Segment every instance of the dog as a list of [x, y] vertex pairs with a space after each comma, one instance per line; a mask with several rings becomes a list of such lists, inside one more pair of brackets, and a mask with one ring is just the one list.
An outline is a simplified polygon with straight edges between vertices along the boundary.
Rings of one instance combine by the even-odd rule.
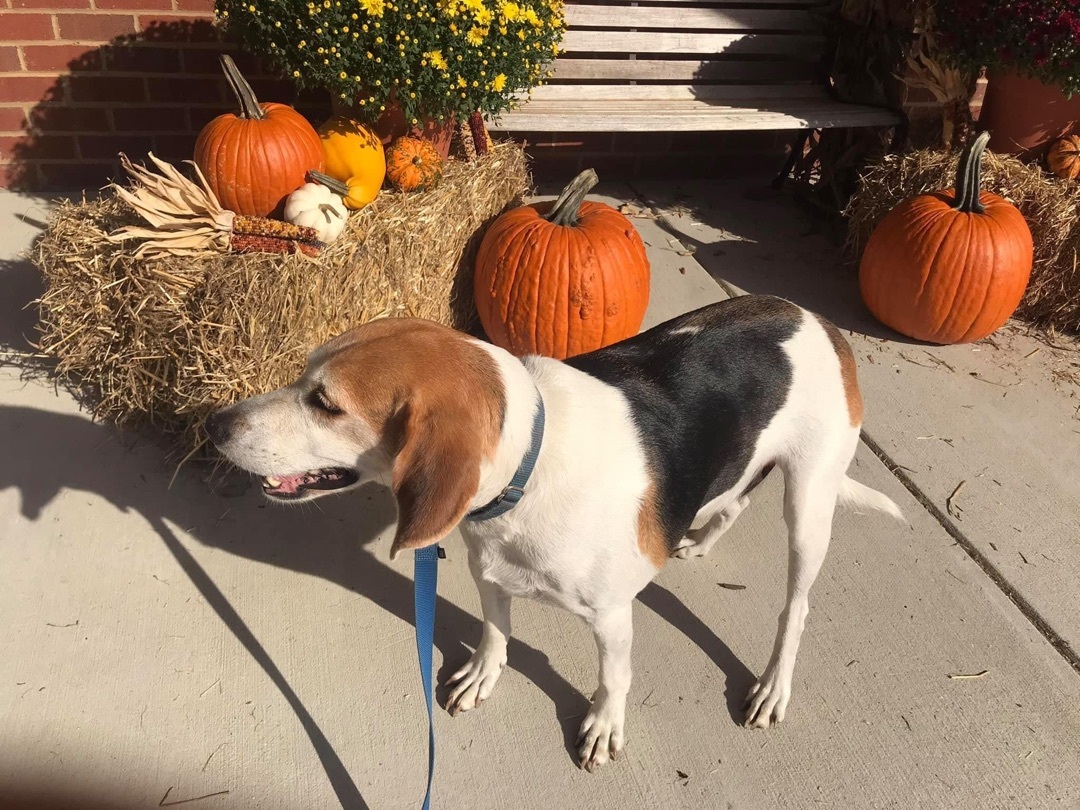
[[563, 361], [537, 356], [519, 357], [439, 324], [417, 319], [379, 319], [356, 328], [315, 349], [296, 383], [213, 413], [205, 425], [210, 439], [232, 463], [262, 477], [262, 489], [270, 499], [295, 503], [381, 479], [393, 489], [399, 516], [390, 556], [437, 543], [460, 524], [483, 612], [482, 640], [466, 665], [450, 677], [449, 713], [468, 712], [490, 696], [507, 661], [512, 597], [540, 598], [577, 614], [590, 625], [599, 651], [599, 683], [577, 739], [580, 765], [591, 772], [623, 751], [625, 706], [631, 682], [632, 601], [669, 559], [705, 556], [748, 505], [750, 491], [776, 466], [785, 479], [784, 515], [790, 540], [787, 596], [770, 661], [747, 697], [745, 725], [761, 729], [784, 720], [811, 587], [827, 553], [837, 501], [903, 518], [895, 502], [845, 475], [858, 444], [863, 411], [853, 352], [835, 325], [785, 300], [767, 296], [743, 296], [692, 311], [614, 345]]

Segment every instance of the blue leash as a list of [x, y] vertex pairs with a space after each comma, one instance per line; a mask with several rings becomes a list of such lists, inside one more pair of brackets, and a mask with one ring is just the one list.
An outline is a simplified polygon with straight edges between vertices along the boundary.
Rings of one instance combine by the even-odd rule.
[[435, 759], [435, 742], [433, 724], [433, 642], [439, 557], [442, 550], [436, 545], [414, 551], [414, 618], [417, 648], [429, 722], [429, 743], [427, 788], [422, 809], [430, 810], [430, 799]]
[[[433, 643], [438, 571], [438, 560], [445, 555], [437, 544], [414, 551], [414, 620], [418, 655], [429, 722], [429, 745], [427, 790], [421, 810], [429, 810], [435, 759], [435, 744], [433, 724]], [[545, 409], [543, 399], [538, 396], [537, 409], [534, 418], [530, 446], [509, 485], [492, 501], [467, 515], [467, 519], [475, 521], [488, 520], [506, 513], [521, 500], [536, 463], [542, 443], [545, 424]]]

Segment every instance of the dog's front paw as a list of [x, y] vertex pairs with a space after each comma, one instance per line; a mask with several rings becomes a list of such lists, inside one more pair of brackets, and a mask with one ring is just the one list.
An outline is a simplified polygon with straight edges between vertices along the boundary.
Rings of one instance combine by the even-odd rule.
[[477, 707], [490, 696], [507, 660], [505, 648], [500, 652], [478, 649], [465, 666], [455, 673], [446, 681], [447, 685], [453, 687], [446, 704], [447, 710], [453, 716]]
[[750, 690], [746, 699], [744, 725], [749, 728], [767, 728], [783, 721], [791, 692], [791, 683], [790, 676], [786, 678], [779, 673], [777, 667], [770, 663], [765, 672]]
[[592, 705], [580, 728], [577, 743], [580, 767], [590, 772], [612, 760], [616, 760], [622, 752], [624, 744], [625, 700], [602, 696], [598, 694], [594, 699]]

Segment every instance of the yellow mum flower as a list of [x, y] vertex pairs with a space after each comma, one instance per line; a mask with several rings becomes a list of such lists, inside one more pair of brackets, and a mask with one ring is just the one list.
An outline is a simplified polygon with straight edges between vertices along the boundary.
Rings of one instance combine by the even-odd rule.
[[474, 46], [482, 45], [489, 29], [477, 27], [473, 27], [466, 36], [467, 41]]
[[489, 25], [493, 19], [493, 15], [491, 11], [485, 8], [483, 8], [475, 13], [474, 17], [478, 24], [485, 26]]
[[440, 70], [446, 70], [448, 66], [441, 50], [435, 50], [424, 54], [424, 55], [434, 67]]
[[467, 87], [467, 81], [462, 77], [458, 75], [457, 83], [460, 88], [464, 88]]
[[525, 12], [525, 19], [535, 27], [542, 27], [543, 23], [532, 8], [528, 8]]
[[500, 73], [492, 80], [491, 85], [492, 89], [498, 92], [503, 91], [506, 85], [507, 79], [505, 74]]
[[383, 16], [385, 9], [385, 0], [359, 0], [360, 5], [370, 16], [379, 17]]
[[501, 15], [508, 21], [516, 20], [521, 15], [521, 9], [516, 3], [510, 2], [503, 2], [500, 8]]

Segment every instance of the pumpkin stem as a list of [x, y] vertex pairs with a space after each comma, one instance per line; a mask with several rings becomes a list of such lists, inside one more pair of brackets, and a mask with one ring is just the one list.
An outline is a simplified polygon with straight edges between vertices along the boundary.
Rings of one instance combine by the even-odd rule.
[[548, 222], [562, 226], [573, 226], [577, 224], [580, 207], [585, 197], [598, 182], [598, 177], [594, 169], [587, 169], [574, 178], [564, 189], [545, 218]]
[[235, 95], [241, 110], [240, 118], [259, 120], [266, 118], [266, 113], [260, 105], [250, 85], [240, 72], [232, 58], [226, 54], [222, 54], [220, 59], [226, 78]]
[[319, 183], [325, 186], [333, 192], [344, 198], [349, 196], [350, 192], [349, 187], [344, 183], [321, 172], [314, 170], [309, 170], [308, 174], [308, 179]]
[[955, 188], [956, 201], [953, 208], [959, 212], [983, 214], [985, 210], [980, 201], [981, 164], [983, 154], [990, 137], [990, 132], [981, 132], [978, 137], [967, 146], [961, 156], [958, 164]]
[[341, 215], [338, 210], [328, 203], [321, 203], [318, 207], [329, 223], [331, 220], [331, 215], [335, 218], [341, 218]]

